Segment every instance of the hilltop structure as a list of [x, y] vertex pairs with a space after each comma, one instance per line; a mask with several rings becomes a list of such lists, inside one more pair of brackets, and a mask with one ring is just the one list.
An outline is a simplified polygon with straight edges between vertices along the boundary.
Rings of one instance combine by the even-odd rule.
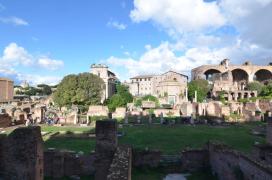
[[13, 100], [13, 87], [14, 82], [12, 80], [5, 78], [0, 78], [0, 102], [8, 102]]
[[95, 75], [99, 76], [104, 81], [105, 85], [105, 86], [102, 98], [101, 100], [102, 102], [107, 99], [111, 97], [116, 91], [116, 81], [118, 80], [116, 76], [113, 72], [109, 70], [108, 66], [101, 64], [95, 64], [91, 65], [91, 69], [90, 72]]
[[143, 75], [137, 76], [130, 78], [130, 83], [128, 83], [130, 92], [133, 96], [140, 96], [151, 95], [155, 96], [159, 98], [161, 103], [164, 104], [176, 104], [187, 101], [187, 88], [188, 76], [173, 71], [169, 71], [160, 75]]
[[247, 86], [249, 82], [257, 81], [265, 83], [272, 79], [272, 65], [262, 66], [254, 65], [248, 61], [241, 65], [232, 65], [228, 59], [224, 59], [219, 65], [203, 65], [192, 70], [192, 80], [201, 79], [207, 79], [212, 86], [212, 90], [210, 96], [213, 97], [217, 97], [220, 93], [224, 92], [225, 94], [226, 100], [236, 100], [245, 98], [256, 97], [258, 92], [252, 91], [247, 90]]

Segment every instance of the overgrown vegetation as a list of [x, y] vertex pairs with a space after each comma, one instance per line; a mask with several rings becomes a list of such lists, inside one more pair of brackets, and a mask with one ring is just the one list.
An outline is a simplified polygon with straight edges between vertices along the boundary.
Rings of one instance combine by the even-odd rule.
[[198, 80], [194, 80], [189, 83], [188, 86], [188, 96], [190, 100], [194, 100], [193, 99], [195, 96], [195, 90], [197, 93], [197, 101], [199, 102], [203, 102], [206, 98], [207, 95], [210, 90], [210, 87], [207, 80], [199, 79]]
[[99, 77], [90, 73], [80, 73], [82, 74], [75, 75], [71, 75], [65, 76], [61, 82], [58, 86], [56, 91], [53, 95], [54, 102], [60, 107], [75, 105], [85, 105], [83, 106], [95, 105], [100, 104], [103, 91], [102, 91], [104, 88], [104, 84], [103, 80]]
[[107, 104], [108, 107], [110, 112], [114, 112], [117, 107], [126, 107], [127, 103], [129, 103], [133, 102], [133, 97], [129, 91], [129, 88], [126, 86], [121, 84], [117, 84], [116, 89], [117, 87], [117, 93], [115, 94], [104, 103]]
[[150, 101], [155, 102], [156, 107], [160, 106], [159, 105], [159, 101], [157, 97], [151, 95], [147, 95], [141, 98], [136, 98], [134, 104], [136, 107], [141, 107], [142, 105], [142, 101]]

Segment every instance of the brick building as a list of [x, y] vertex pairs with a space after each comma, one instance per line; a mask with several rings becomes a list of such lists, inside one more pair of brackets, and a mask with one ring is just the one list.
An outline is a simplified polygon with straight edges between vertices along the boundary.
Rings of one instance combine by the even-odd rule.
[[5, 78], [0, 78], [0, 102], [7, 102], [13, 100], [13, 81], [9, 79]]

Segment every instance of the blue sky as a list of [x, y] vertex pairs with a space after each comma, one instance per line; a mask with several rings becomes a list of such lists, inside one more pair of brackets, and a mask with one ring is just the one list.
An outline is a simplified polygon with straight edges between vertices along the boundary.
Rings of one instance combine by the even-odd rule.
[[[16, 0], [0, 1], [0, 75], [10, 77], [17, 82], [27, 79], [31, 84], [46, 83], [53, 84], [59, 82], [64, 75], [89, 71], [89, 66], [94, 63], [105, 63], [123, 80], [138, 74], [161, 73], [170, 69], [189, 74], [191, 68], [208, 63], [217, 63], [224, 58], [230, 58], [233, 63], [239, 63], [249, 58], [258, 63], [268, 63], [271, 56], [271, 35], [264, 37], [264, 33], [271, 31], [271, 26], [266, 24], [271, 16], [271, 0], [257, 0], [237, 2], [233, 0], [210, 1], [196, 0], [152, 0], [148, 1], [140, 0], [94, 0], [90, 1], [84, 0], [49, 0], [45, 1], [29, 0], [20, 1]], [[256, 30], [256, 26], [265, 28], [265, 30]], [[265, 14], [268, 18], [263, 18]]]

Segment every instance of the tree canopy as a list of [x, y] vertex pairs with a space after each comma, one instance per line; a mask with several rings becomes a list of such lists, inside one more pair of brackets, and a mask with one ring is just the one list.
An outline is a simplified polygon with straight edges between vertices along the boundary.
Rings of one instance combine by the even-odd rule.
[[248, 83], [247, 88], [248, 90], [253, 91], [257, 91], [258, 95], [260, 94], [264, 86], [263, 84], [257, 81], [252, 82]]
[[199, 79], [198, 80], [194, 80], [189, 83], [188, 86], [188, 96], [190, 100], [194, 100], [193, 99], [195, 95], [195, 91], [197, 91], [197, 101], [200, 102], [204, 102], [202, 101], [206, 98], [208, 91], [209, 93], [210, 87], [207, 80]]
[[117, 84], [116, 89], [117, 89], [117, 93], [108, 99], [106, 103], [107, 104], [110, 111], [113, 112], [118, 107], [126, 107], [127, 103], [129, 103], [133, 101], [133, 96], [131, 95], [127, 86], [121, 84]]
[[103, 95], [104, 84], [103, 80], [99, 77], [90, 73], [80, 73], [82, 74], [75, 75], [71, 75], [65, 76], [61, 82], [58, 86], [56, 91], [53, 95], [53, 98], [56, 104], [61, 107], [65, 106], [69, 106], [73, 104], [78, 105], [85, 105], [87, 106], [92, 105], [96, 105], [101, 103], [102, 93]]

